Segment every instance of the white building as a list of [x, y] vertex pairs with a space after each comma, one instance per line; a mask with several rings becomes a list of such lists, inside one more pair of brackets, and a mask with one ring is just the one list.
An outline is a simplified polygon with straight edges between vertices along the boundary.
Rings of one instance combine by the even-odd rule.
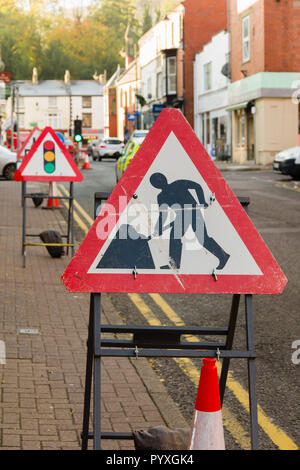
[[228, 70], [229, 56], [229, 32], [222, 31], [213, 36], [211, 41], [204, 46], [202, 51], [196, 54], [194, 64], [194, 113], [195, 131], [200, 140], [208, 152], [213, 157], [226, 158], [230, 157], [231, 151], [231, 136], [230, 113], [226, 111], [228, 104], [228, 87], [230, 80], [222, 72]]
[[[64, 80], [51, 80], [39, 81], [35, 71], [32, 81], [17, 81], [13, 83], [14, 87], [18, 89], [18, 100], [15, 96], [14, 111], [14, 118], [18, 120], [20, 131], [28, 131], [35, 127], [42, 129], [47, 126], [51, 126], [54, 130], [69, 133], [69, 129], [73, 129], [73, 123], [76, 118], [82, 120], [82, 124], [83, 134], [103, 134], [104, 126], [104, 106], [103, 87], [97, 80], [70, 80], [69, 72], [66, 72]], [[6, 115], [11, 117], [11, 97], [7, 100], [6, 111]]]
[[153, 105], [162, 105], [181, 108], [183, 103], [183, 21], [184, 9], [183, 5], [179, 5], [175, 10], [168, 14], [166, 18], [158, 23], [142, 36], [139, 41], [139, 59], [141, 71], [141, 88], [140, 93], [147, 103], [143, 107], [143, 122], [146, 128], [150, 128], [155, 118], [153, 114]]

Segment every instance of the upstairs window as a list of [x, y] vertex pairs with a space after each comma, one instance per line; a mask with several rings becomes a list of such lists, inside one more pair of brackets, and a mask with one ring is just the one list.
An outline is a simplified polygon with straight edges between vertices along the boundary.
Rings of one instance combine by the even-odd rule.
[[249, 61], [250, 59], [250, 19], [248, 15], [247, 17], [243, 18], [242, 23], [242, 59], [243, 63]]
[[212, 86], [212, 76], [211, 78], [212, 70], [212, 65], [210, 61], [209, 63], [205, 64], [204, 67], [204, 91], [208, 91], [211, 90]]
[[169, 95], [176, 94], [177, 92], [177, 88], [176, 84], [177, 78], [176, 80], [177, 75], [176, 64], [176, 56], [172, 56], [167, 58], [167, 94]]
[[82, 107], [85, 108], [91, 108], [92, 106], [92, 97], [90, 96], [83, 96], [82, 99]]

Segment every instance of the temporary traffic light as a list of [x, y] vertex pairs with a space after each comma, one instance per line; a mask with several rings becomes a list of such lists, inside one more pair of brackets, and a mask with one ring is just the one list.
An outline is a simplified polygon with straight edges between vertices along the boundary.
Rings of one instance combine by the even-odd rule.
[[44, 157], [44, 169], [46, 173], [50, 174], [54, 172], [55, 170], [55, 143], [51, 140], [46, 140], [43, 145]]
[[81, 142], [82, 140], [82, 120], [77, 119], [75, 120], [74, 121], [74, 140], [77, 142]]

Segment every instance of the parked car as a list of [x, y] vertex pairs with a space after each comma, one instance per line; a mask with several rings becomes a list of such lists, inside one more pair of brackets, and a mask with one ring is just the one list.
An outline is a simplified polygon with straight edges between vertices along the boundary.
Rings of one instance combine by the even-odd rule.
[[283, 174], [292, 176], [294, 178], [300, 178], [300, 146], [296, 146], [282, 151], [278, 153], [275, 157], [273, 164], [273, 170], [276, 172], [280, 172]]
[[0, 175], [4, 176], [5, 178], [9, 180], [13, 180], [16, 169], [17, 162], [16, 153], [11, 151], [5, 147], [1, 145], [0, 146]]
[[124, 142], [117, 138], [113, 137], [104, 138], [99, 141], [97, 141], [96, 145], [92, 148], [93, 156], [93, 160], [97, 160], [101, 161], [105, 157], [112, 157], [117, 159], [121, 155], [124, 148]]
[[117, 183], [141, 145], [147, 135], [148, 130], [135, 130], [132, 134], [125, 146], [122, 156], [117, 160], [115, 170]]
[[88, 143], [87, 149], [88, 155], [89, 157], [93, 157], [93, 149], [96, 145], [99, 142], [96, 140], [90, 140]]

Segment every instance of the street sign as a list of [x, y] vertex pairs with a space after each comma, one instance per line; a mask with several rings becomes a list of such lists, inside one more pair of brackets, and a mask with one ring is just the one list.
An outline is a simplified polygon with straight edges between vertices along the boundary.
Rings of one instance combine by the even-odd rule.
[[82, 181], [83, 177], [68, 151], [51, 127], [46, 127], [40, 134], [36, 141], [33, 144], [26, 156], [24, 157], [19, 169], [18, 168], [15, 174], [15, 181], [67, 181], [71, 182], [78, 181]]
[[10, 73], [11, 72], [0, 72], [0, 81], [2, 81], [7, 84], [10, 83], [11, 78]]
[[99, 214], [92, 227], [68, 266], [62, 278], [68, 290], [74, 292], [124, 292], [219, 293], [276, 294], [282, 292], [287, 281], [283, 273], [245, 211], [180, 111], [175, 109], [163, 109], [143, 143]]
[[136, 117], [136, 114], [134, 113], [128, 113], [127, 117], [128, 121], [134, 121]]

